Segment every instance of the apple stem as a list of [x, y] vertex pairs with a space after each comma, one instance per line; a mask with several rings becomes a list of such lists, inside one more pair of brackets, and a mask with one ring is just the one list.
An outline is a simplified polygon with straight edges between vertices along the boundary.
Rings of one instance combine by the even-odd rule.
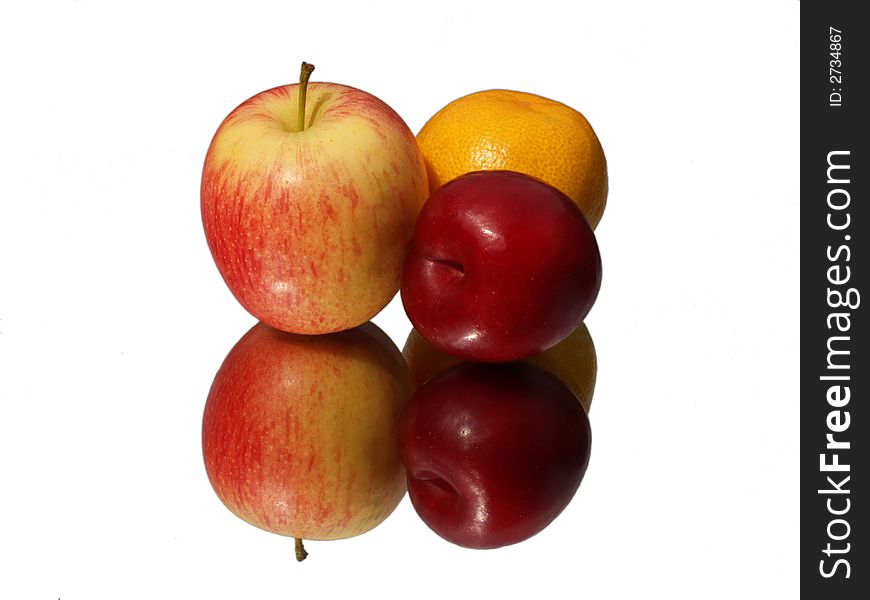
[[305, 127], [305, 110], [307, 91], [307, 87], [309, 80], [311, 74], [315, 68], [313, 65], [303, 61], [301, 67], [298, 102], [297, 119], [297, 131], [302, 132]]
[[305, 560], [308, 555], [308, 553], [304, 547], [302, 538], [294, 538], [295, 542], [295, 555], [298, 562]]

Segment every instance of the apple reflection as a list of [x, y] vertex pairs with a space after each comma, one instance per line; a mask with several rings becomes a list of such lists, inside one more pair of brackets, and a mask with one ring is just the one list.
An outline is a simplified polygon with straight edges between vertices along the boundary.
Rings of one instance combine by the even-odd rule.
[[207, 475], [217, 495], [230, 511], [249, 523], [271, 532], [300, 539], [333, 540], [359, 535], [377, 526], [393, 511], [405, 493], [406, 485], [397, 445], [396, 418], [413, 391], [408, 369], [398, 348], [383, 331], [370, 322], [345, 332], [316, 336], [293, 335], [258, 322], [233, 346], [217, 373], [207, 398], [202, 425], [202, 446]]

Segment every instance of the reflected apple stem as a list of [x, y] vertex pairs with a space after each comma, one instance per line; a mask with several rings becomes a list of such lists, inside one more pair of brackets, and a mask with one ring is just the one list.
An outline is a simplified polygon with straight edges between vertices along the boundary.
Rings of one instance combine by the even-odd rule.
[[302, 61], [300, 76], [297, 115], [297, 132], [302, 132], [305, 127], [305, 111], [307, 92], [307, 87], [311, 73], [315, 69], [314, 65]]
[[307, 558], [308, 553], [304, 547], [302, 538], [294, 538], [295, 542], [295, 554], [297, 562], [301, 562]]

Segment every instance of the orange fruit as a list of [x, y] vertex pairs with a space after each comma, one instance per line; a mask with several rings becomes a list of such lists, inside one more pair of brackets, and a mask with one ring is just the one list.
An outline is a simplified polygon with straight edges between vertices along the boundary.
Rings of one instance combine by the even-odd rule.
[[470, 94], [450, 103], [429, 119], [417, 136], [418, 145], [426, 161], [431, 191], [454, 178], [472, 171], [485, 170], [512, 170], [536, 177], [565, 193], [578, 205], [593, 228], [597, 225], [605, 208], [608, 186], [606, 159], [599, 140], [588, 121], [581, 113], [562, 103], [530, 93], [506, 90], [489, 90]]
[[[595, 387], [597, 374], [597, 355], [593, 341], [585, 323], [581, 323], [567, 338], [555, 346], [541, 353], [520, 361], [530, 363], [546, 370], [557, 376], [578, 398], [587, 413], [590, 409]], [[461, 362], [461, 360], [438, 349], [421, 335], [416, 329], [412, 329], [402, 351], [409, 368], [415, 389], [423, 385], [428, 379]]]

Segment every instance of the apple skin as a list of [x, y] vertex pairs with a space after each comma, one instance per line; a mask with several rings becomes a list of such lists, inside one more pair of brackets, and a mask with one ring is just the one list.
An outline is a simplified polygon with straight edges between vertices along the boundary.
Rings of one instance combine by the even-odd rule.
[[[593, 398], [597, 374], [597, 356], [593, 340], [585, 323], [581, 323], [566, 339], [546, 351], [527, 358], [522, 361], [539, 367], [557, 376], [576, 396], [585, 410], [589, 412]], [[461, 362], [461, 359], [441, 351], [425, 339], [416, 329], [411, 329], [402, 351], [409, 368], [413, 385], [418, 388], [432, 377]]]
[[414, 508], [425, 523], [444, 539], [467, 548], [486, 549], [517, 543], [541, 531], [560, 514], [574, 496], [586, 470], [590, 454], [591, 432], [588, 419], [576, 397], [553, 375], [531, 365], [520, 363], [496, 365], [463, 362], [430, 380], [416, 392], [401, 415], [399, 430], [402, 459], [407, 473], [409, 494]]
[[259, 323], [243, 336], [226, 357], [211, 386], [203, 415], [202, 444], [206, 473], [216, 493], [229, 510], [252, 525], [277, 534], [313, 540], [332, 540], [355, 536], [374, 528], [392, 512], [407, 490], [398, 450], [397, 417], [412, 392], [407, 368], [395, 344], [371, 322], [341, 333], [318, 336], [302, 336], [279, 331]]
[[419, 211], [429, 194], [425, 166], [411, 131], [395, 111], [377, 98], [361, 90], [337, 84], [314, 82], [308, 84], [305, 130], [296, 132], [298, 85], [281, 86], [257, 94], [232, 111], [220, 125], [207, 152], [201, 182], [201, 211], [206, 239], [219, 272], [239, 303], [259, 320], [282, 330], [303, 334], [319, 334], [345, 330], [361, 324], [381, 310], [398, 291], [402, 262]]
[[440, 350], [468, 361], [505, 362], [526, 358], [556, 345], [578, 327], [594, 304], [601, 284], [601, 260], [595, 236], [578, 207], [560, 191], [530, 176], [508, 171], [484, 171], [463, 175], [442, 186], [430, 196], [419, 216], [403, 269], [402, 298], [404, 308], [415, 328]]

